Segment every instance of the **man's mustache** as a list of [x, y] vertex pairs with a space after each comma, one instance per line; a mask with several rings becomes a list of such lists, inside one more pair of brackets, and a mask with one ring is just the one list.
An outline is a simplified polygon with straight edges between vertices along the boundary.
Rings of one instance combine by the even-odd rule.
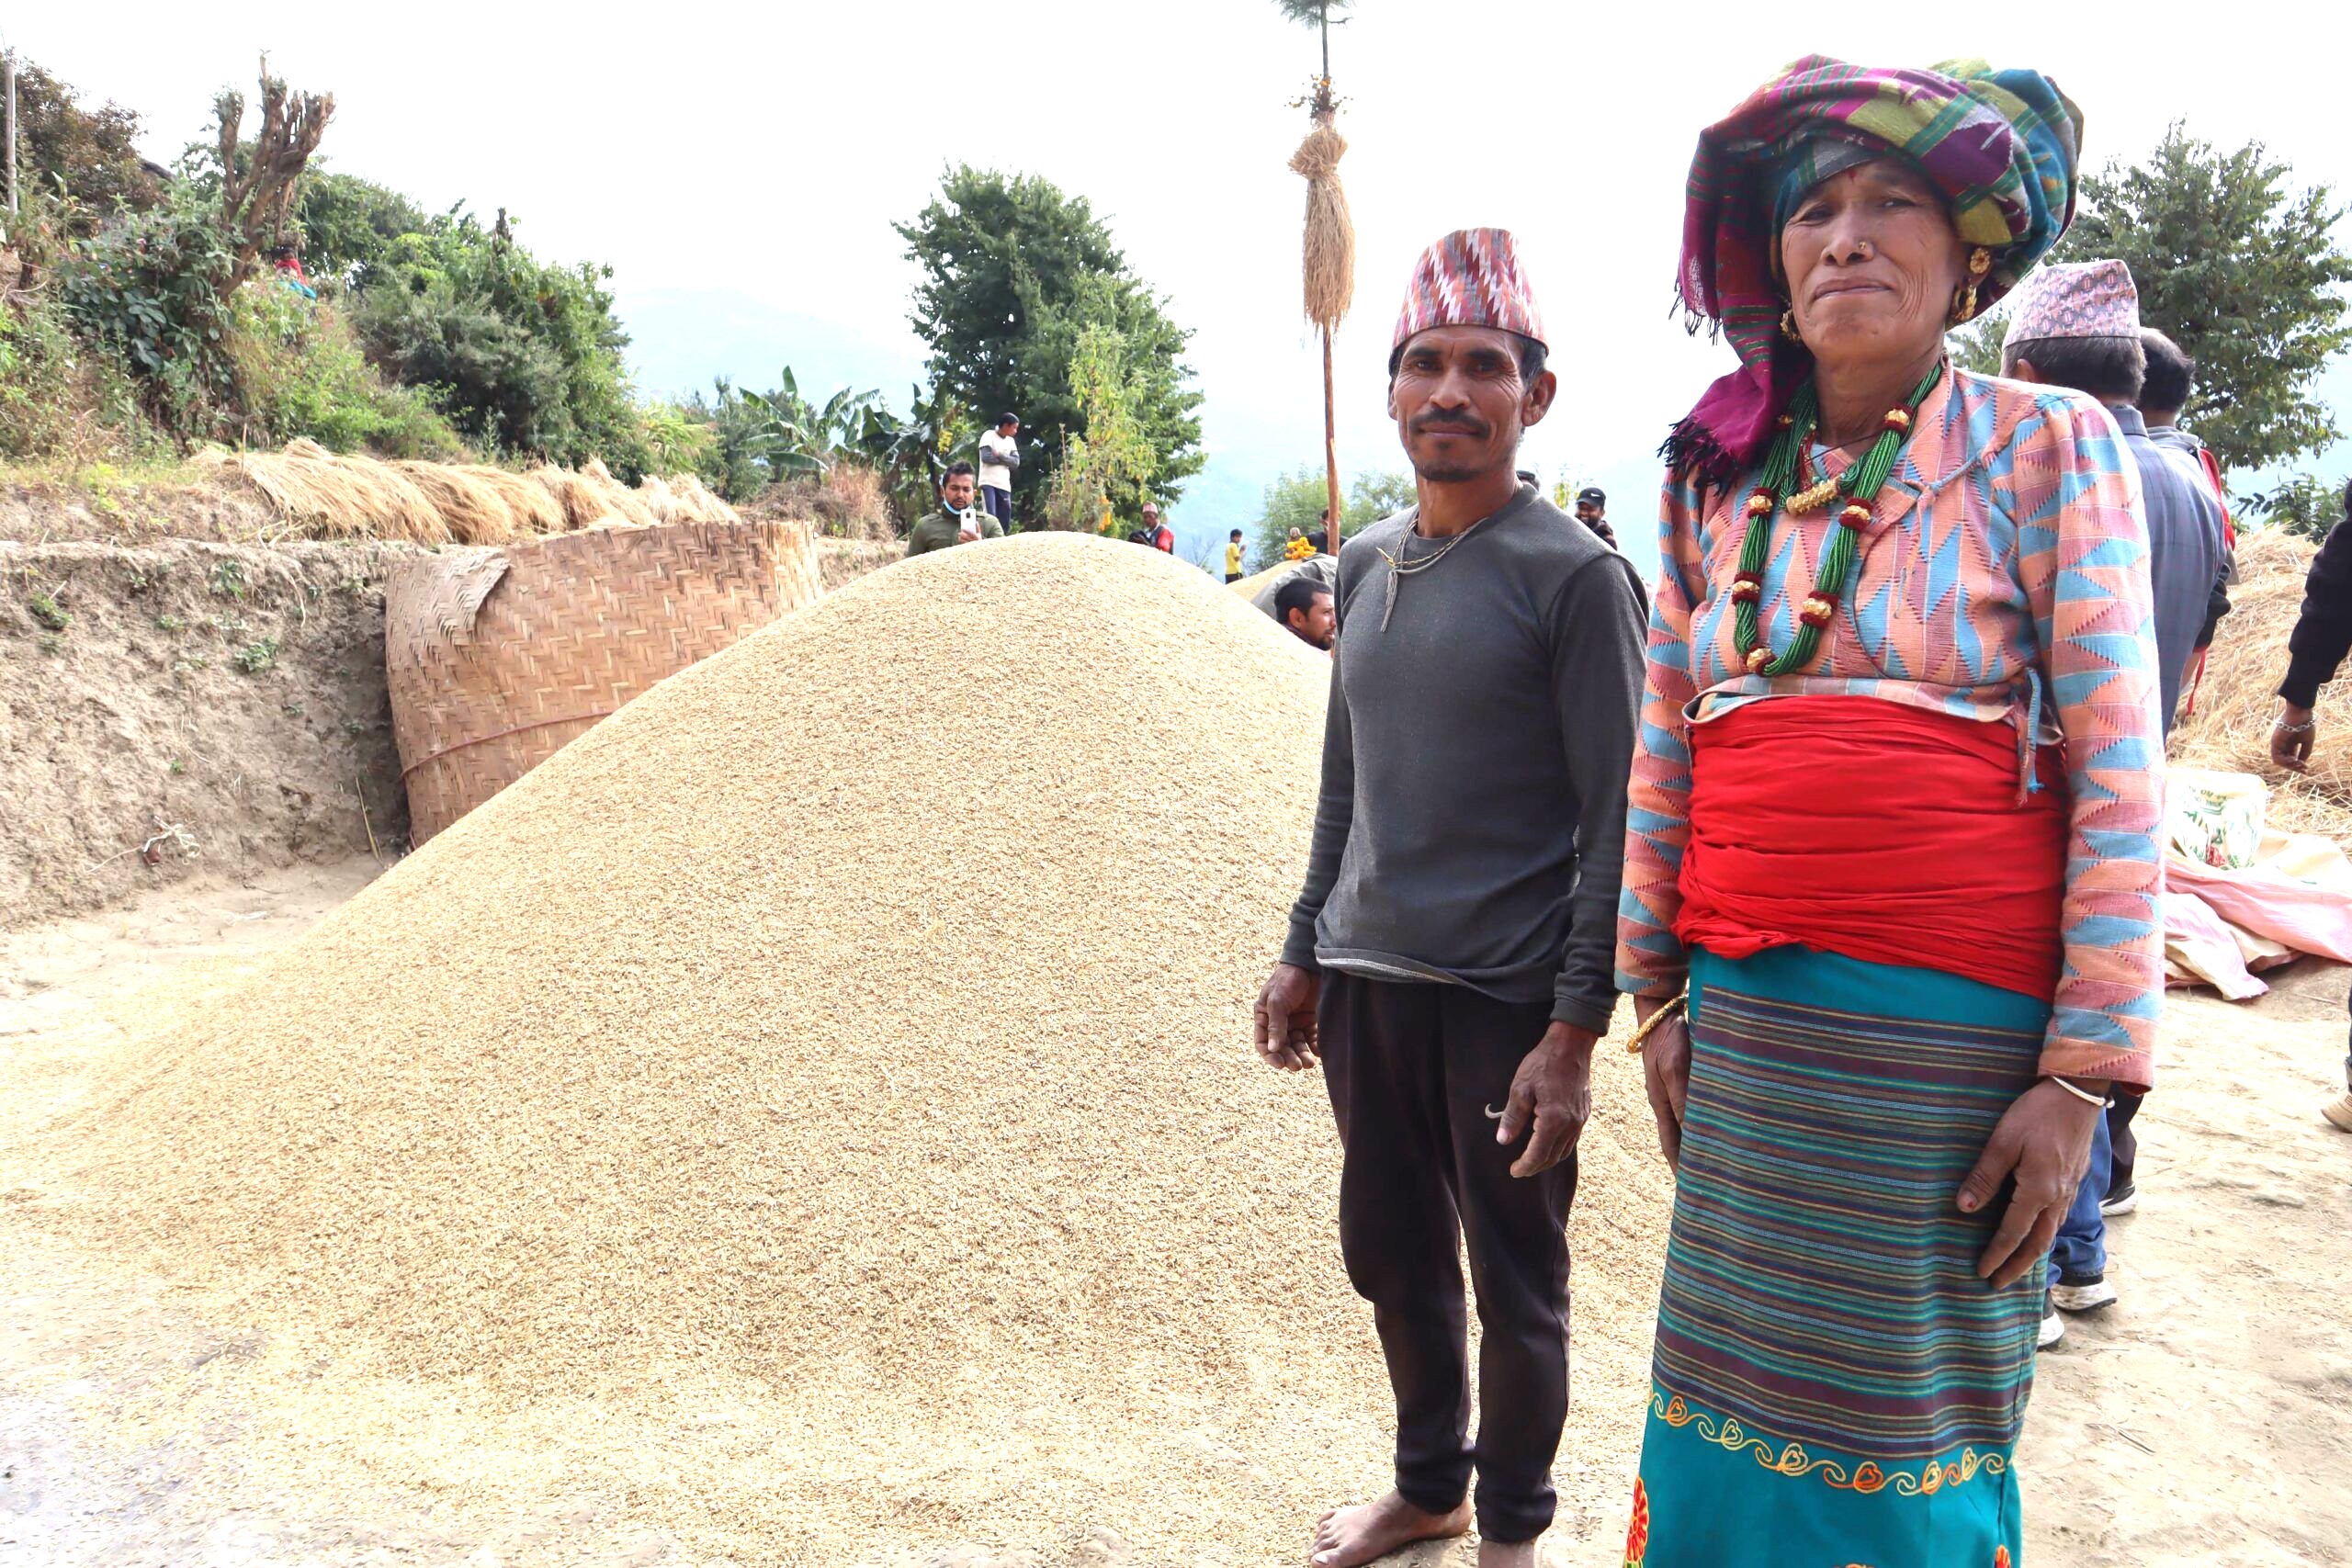
[[1488, 428], [1483, 422], [1459, 415], [1424, 415], [1410, 421], [1409, 429], [1415, 434], [1443, 433], [1479, 436], [1488, 434]]

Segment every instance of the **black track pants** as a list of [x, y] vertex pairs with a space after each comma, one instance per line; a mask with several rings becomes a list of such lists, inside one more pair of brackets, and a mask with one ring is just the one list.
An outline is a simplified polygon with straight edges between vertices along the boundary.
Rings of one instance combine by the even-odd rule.
[[[1408, 1501], [1432, 1513], [1451, 1510], [1466, 1494], [1476, 1461], [1477, 1527], [1487, 1540], [1530, 1540], [1551, 1524], [1555, 1500], [1549, 1474], [1565, 1421], [1568, 1387], [1568, 1254], [1565, 1229], [1577, 1182], [1574, 1156], [1535, 1178], [1512, 1178], [1508, 1168], [1526, 1144], [1500, 1146], [1487, 1109], [1502, 1110], [1515, 1069], [1549, 1027], [1549, 1003], [1505, 1004], [1458, 986], [1374, 981], [1325, 970], [1318, 1017], [1321, 1054], [1344, 1151], [1340, 1201], [1341, 1250], [1352, 1285], [1372, 1304], [1398, 1411], [1396, 1487]], [[1456, 1249], [1464, 1237], [1483, 1334], [1478, 1381], [1484, 1403], [1473, 1445], [1464, 1292]]]

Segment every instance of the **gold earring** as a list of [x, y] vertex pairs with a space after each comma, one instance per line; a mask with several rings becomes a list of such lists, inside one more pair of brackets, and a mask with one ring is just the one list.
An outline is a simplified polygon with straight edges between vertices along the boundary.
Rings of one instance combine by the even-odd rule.
[[1977, 309], [1979, 284], [1990, 270], [1991, 254], [1986, 247], [1977, 246], [1972, 251], [1968, 263], [1969, 281], [1957, 296], [1950, 320], [1951, 325], [1958, 326], [1974, 318]]
[[1792, 307], [1784, 311], [1780, 323], [1780, 329], [1782, 335], [1792, 342], [1800, 343], [1804, 341], [1798, 329]]

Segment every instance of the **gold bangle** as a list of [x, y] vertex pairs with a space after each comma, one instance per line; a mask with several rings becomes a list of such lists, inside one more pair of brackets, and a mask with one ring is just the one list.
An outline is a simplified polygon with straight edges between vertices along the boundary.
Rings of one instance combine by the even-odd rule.
[[1683, 1013], [1687, 1007], [1688, 992], [1687, 988], [1655, 1010], [1636, 1030], [1628, 1041], [1627, 1051], [1628, 1055], [1640, 1055], [1648, 1037], [1658, 1026], [1669, 1018]]
[[2046, 1077], [2047, 1080], [2085, 1102], [2102, 1109], [2112, 1107], [2112, 1100], [2080, 1088], [2060, 1076], [2052, 1074]]

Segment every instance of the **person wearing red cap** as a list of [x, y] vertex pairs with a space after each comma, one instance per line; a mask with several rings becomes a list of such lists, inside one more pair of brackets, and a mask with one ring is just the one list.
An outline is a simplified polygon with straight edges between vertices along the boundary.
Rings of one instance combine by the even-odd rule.
[[[1616, 1003], [1611, 961], [1643, 661], [1644, 594], [1632, 568], [1515, 473], [1521, 432], [1545, 416], [1556, 393], [1535, 301], [1510, 233], [1487, 228], [1448, 234], [1419, 259], [1392, 344], [1389, 410], [1417, 475], [1418, 505], [1347, 540], [1339, 555], [1337, 651], [1310, 863], [1283, 950], [1255, 1007], [1257, 1048], [1277, 1068], [1323, 1067], [1344, 1150], [1340, 1205], [1341, 1251], [1351, 1283], [1371, 1303], [1398, 1411], [1395, 1490], [1373, 1503], [1331, 1511], [1317, 1525], [1315, 1568], [1364, 1564], [1410, 1541], [1466, 1533], [1476, 1514], [1483, 1568], [1530, 1563], [1556, 1504], [1549, 1475], [1567, 1407], [1567, 1216], [1576, 1184], [1575, 1147], [1589, 1111], [1589, 1057]], [[1474, 1446], [1459, 1249], [1465, 1242], [1483, 1328]]]

